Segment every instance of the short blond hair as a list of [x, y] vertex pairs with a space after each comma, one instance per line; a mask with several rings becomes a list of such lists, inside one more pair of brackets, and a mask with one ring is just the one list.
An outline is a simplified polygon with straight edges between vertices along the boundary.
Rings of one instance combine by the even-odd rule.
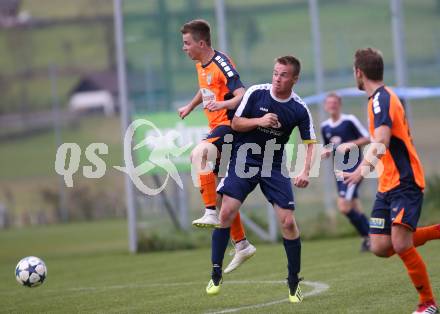
[[275, 59], [275, 62], [284, 65], [292, 65], [293, 69], [293, 74], [294, 76], [298, 76], [300, 74], [301, 66], [299, 59], [291, 55], [285, 55], [287, 56], [282, 56]]
[[331, 92], [327, 94], [325, 98], [325, 100], [329, 98], [333, 98], [337, 99], [338, 103], [342, 104], [342, 98], [335, 92]]
[[186, 34], [189, 33], [195, 41], [199, 41], [201, 40], [205, 41], [210, 48], [211, 44], [211, 40], [210, 27], [209, 23], [205, 20], [201, 19], [197, 19], [188, 22], [183, 25], [180, 30], [182, 34]]

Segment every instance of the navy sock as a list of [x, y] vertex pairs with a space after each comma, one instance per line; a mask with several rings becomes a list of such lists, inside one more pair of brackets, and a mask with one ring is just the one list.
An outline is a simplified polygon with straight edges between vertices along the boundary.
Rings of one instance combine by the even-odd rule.
[[212, 277], [221, 277], [221, 270], [225, 252], [229, 241], [230, 235], [230, 228], [215, 228], [212, 234], [212, 249], [211, 247], [212, 253], [211, 258], [213, 269]]
[[364, 237], [368, 236], [369, 226], [368, 220], [364, 214], [359, 212], [353, 208], [346, 215], [348, 219], [349, 219], [351, 223], [356, 229], [360, 235]]
[[293, 282], [298, 281], [298, 275], [300, 271], [301, 263], [301, 241], [299, 237], [296, 239], [290, 240], [283, 238], [283, 242], [287, 257], [288, 263], [288, 281]]
[[215, 285], [218, 285], [222, 278], [222, 271], [221, 267], [216, 265], [217, 266], [213, 266], [212, 270], [211, 277], [214, 282]]
[[360, 213], [362, 224], [363, 231], [362, 232], [362, 236], [365, 237], [369, 235], [369, 229], [370, 227], [369, 220], [364, 213]]

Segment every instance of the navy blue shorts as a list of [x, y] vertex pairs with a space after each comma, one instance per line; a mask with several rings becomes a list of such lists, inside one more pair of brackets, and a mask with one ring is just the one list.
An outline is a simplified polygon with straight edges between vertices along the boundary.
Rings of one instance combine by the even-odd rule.
[[399, 186], [385, 193], [378, 192], [374, 203], [370, 221], [370, 234], [382, 234], [391, 235], [391, 228], [393, 224], [399, 224], [405, 226], [415, 232], [420, 217], [423, 201], [423, 192], [417, 185], [407, 185], [405, 186]]
[[339, 197], [343, 198], [348, 201], [358, 198], [358, 189], [361, 183], [360, 181], [358, 184], [348, 186], [348, 184], [346, 184], [342, 181], [337, 180], [336, 183]]
[[[230, 126], [228, 125], [219, 125], [210, 131], [205, 138], [204, 141], [211, 143], [216, 147], [219, 155], [221, 154], [222, 150], [222, 146], [225, 142], [225, 136], [229, 134], [233, 135], [234, 137], [234, 132]], [[219, 164], [220, 160], [218, 157], [213, 171], [217, 175], [219, 171]]]
[[228, 134], [234, 134], [234, 132], [230, 126], [228, 125], [219, 125], [210, 131], [207, 135], [204, 140], [215, 145], [218, 151], [221, 152], [222, 148], [222, 146], [224, 143], [224, 137]]
[[290, 178], [283, 176], [280, 168], [275, 166], [274, 165], [269, 176], [261, 176], [261, 170], [262, 166], [259, 163], [254, 165], [246, 163], [244, 170], [245, 173], [249, 171], [249, 167], [257, 167], [258, 169], [255, 175], [249, 178], [242, 178], [237, 175], [235, 167], [236, 161], [233, 156], [229, 164], [227, 174], [220, 182], [216, 191], [221, 195], [225, 194], [243, 203], [248, 195], [253, 191], [255, 187], [259, 184], [262, 192], [268, 201], [273, 205], [275, 204], [284, 209], [294, 210], [295, 208], [293, 192]]

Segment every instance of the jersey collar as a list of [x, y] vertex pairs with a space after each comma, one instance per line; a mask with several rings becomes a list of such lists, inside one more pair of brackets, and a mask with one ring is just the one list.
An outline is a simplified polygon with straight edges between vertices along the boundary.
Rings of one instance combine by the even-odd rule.
[[214, 48], [214, 54], [212, 58], [205, 64], [201, 64], [202, 68], [206, 68], [207, 67], [213, 62], [214, 58], [218, 55], [218, 50], [217, 52]]
[[328, 124], [331, 126], [329, 127], [334, 127], [332, 128], [339, 126], [342, 122], [346, 120], [347, 115], [342, 113], [341, 114], [338, 120], [334, 121], [330, 118], [328, 120]]
[[273, 94], [272, 87], [272, 83], [270, 86], [270, 96], [275, 100], [278, 102], [282, 103], [286, 103], [290, 101], [292, 98], [292, 93], [288, 98], [284, 99], [281, 99], [277, 97]]
[[385, 85], [381, 85], [383, 86], [378, 87], [374, 92], [368, 99], [370, 99], [374, 97], [377, 93], [385, 87]]

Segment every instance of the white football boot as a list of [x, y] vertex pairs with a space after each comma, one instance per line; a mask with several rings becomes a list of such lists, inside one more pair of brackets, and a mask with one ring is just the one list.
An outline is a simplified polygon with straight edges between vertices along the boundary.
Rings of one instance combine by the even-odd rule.
[[199, 228], [215, 228], [220, 226], [220, 221], [216, 210], [206, 209], [205, 210], [205, 214], [200, 218], [193, 221], [192, 220], [192, 225]]
[[224, 271], [225, 274], [233, 271], [239, 267], [241, 265], [247, 260], [253, 256], [254, 256], [256, 252], [256, 248], [246, 240], [244, 240], [237, 243], [235, 245], [235, 252], [234, 256], [232, 260], [229, 264]]

